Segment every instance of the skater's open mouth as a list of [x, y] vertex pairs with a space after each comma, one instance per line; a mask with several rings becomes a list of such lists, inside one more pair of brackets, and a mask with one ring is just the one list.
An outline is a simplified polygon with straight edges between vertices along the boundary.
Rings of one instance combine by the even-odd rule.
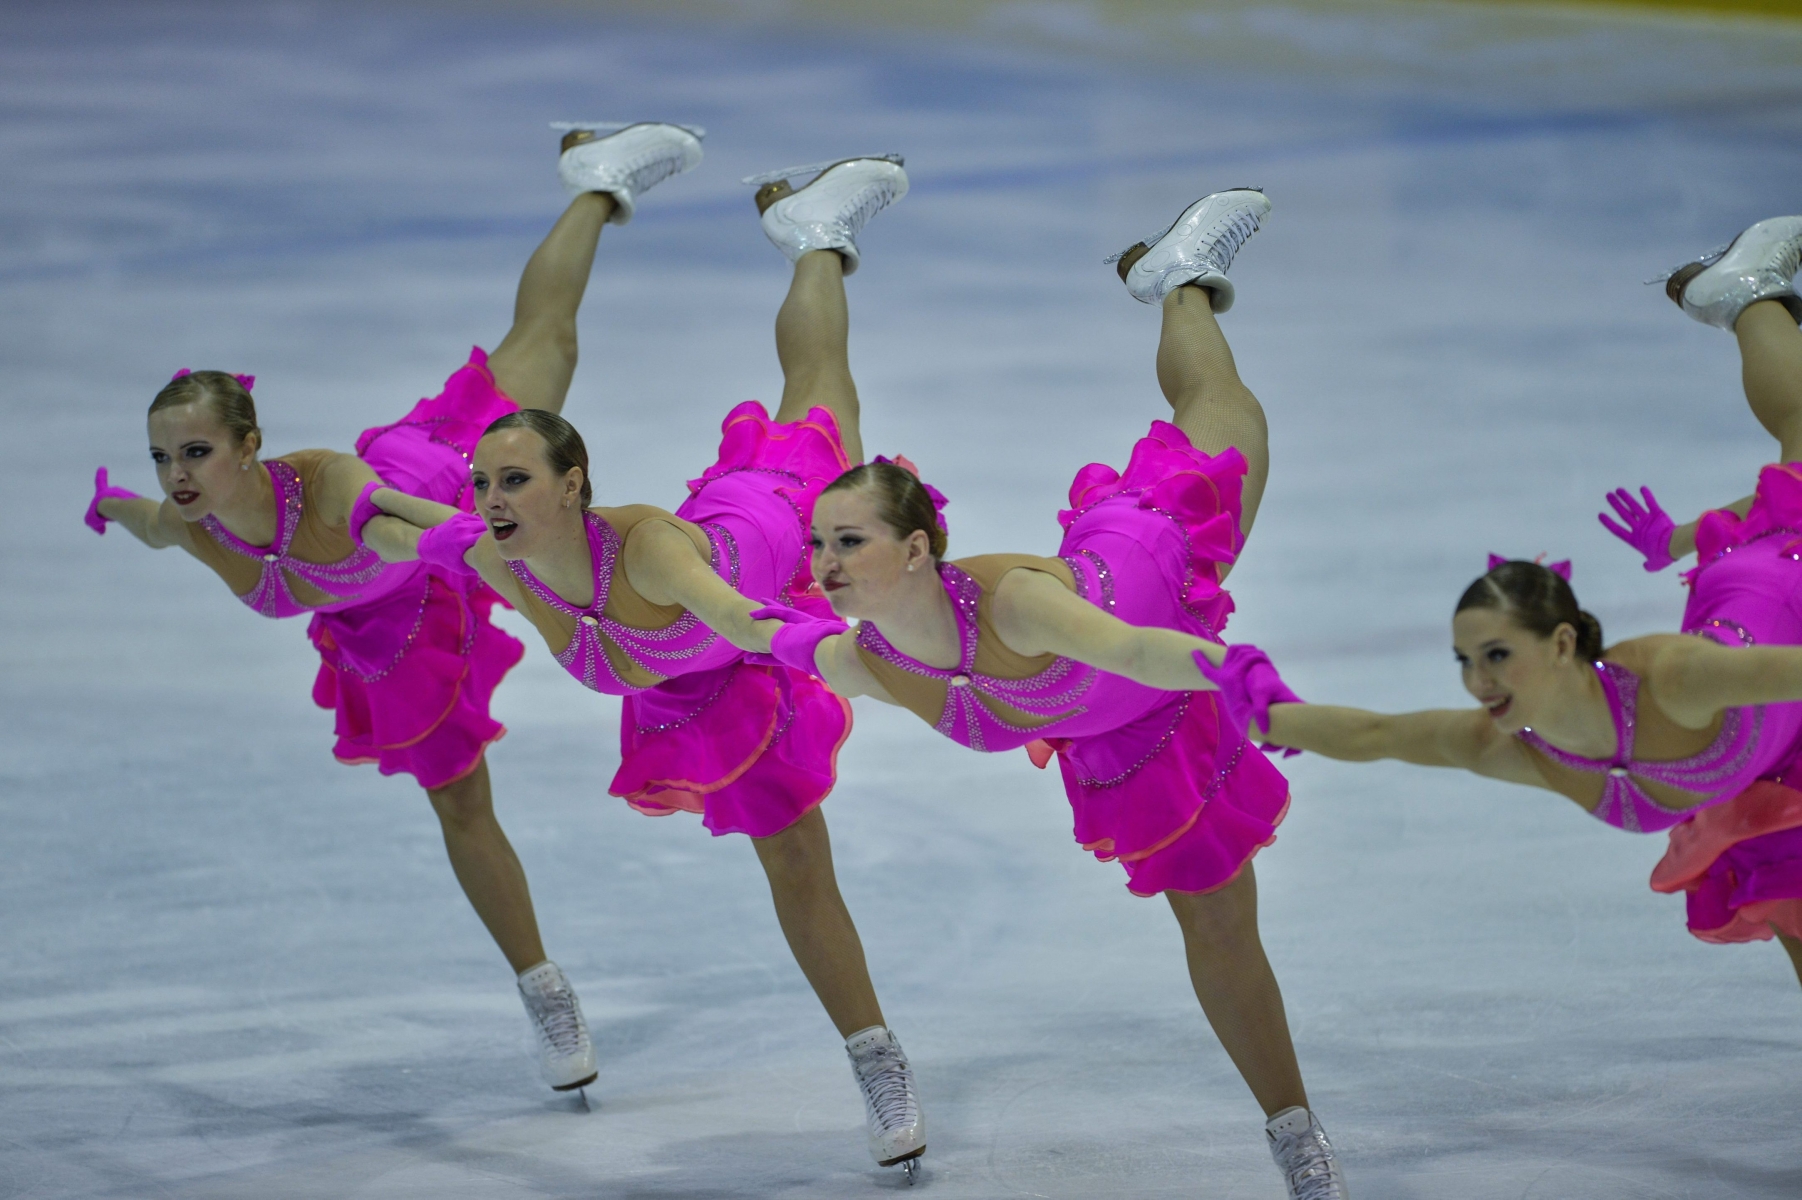
[[1512, 697], [1504, 697], [1488, 699], [1483, 702], [1492, 718], [1499, 718], [1506, 714], [1511, 707]]
[[496, 541], [505, 541], [516, 532], [518, 525], [513, 522], [491, 519], [489, 523], [492, 534]]
[[200, 494], [196, 491], [188, 490], [180, 490], [170, 493], [170, 498], [179, 505], [186, 506], [198, 499]]

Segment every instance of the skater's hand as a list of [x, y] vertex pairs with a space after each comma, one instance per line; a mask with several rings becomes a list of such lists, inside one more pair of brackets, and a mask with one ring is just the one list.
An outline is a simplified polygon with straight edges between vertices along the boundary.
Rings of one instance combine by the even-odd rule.
[[764, 665], [784, 665], [811, 675], [819, 675], [815, 660], [819, 644], [825, 639], [848, 631], [850, 627], [844, 621], [822, 619], [782, 605], [771, 604], [755, 609], [748, 614], [753, 621], [773, 620], [782, 623], [771, 636], [769, 655], [751, 654], [750, 661]]
[[1644, 569], [1648, 572], [1660, 571], [1675, 561], [1669, 549], [1676, 524], [1660, 507], [1649, 487], [1639, 488], [1644, 503], [1636, 499], [1624, 488], [1607, 494], [1608, 503], [1625, 524], [1617, 523], [1606, 514], [1598, 514], [1599, 521], [1611, 533], [1641, 553], [1645, 557]]
[[[1267, 654], [1251, 644], [1236, 644], [1228, 647], [1222, 666], [1214, 667], [1202, 651], [1194, 652], [1194, 661], [1201, 673], [1219, 689], [1221, 702], [1232, 724], [1247, 731], [1248, 735], [1269, 736], [1270, 705], [1277, 703], [1306, 703], [1284, 683]], [[1297, 754], [1299, 750], [1288, 748], [1284, 751], [1285, 758]]]
[[480, 574], [464, 560], [469, 551], [489, 529], [487, 522], [474, 514], [460, 513], [446, 521], [423, 531], [418, 538], [417, 555], [421, 561], [447, 572], [453, 577], [473, 577]]
[[107, 468], [101, 467], [96, 471], [94, 494], [83, 520], [97, 534], [104, 536], [107, 524], [111, 519], [101, 514], [99, 506], [103, 500], [114, 499], [142, 499], [139, 495], [126, 489], [109, 486]]

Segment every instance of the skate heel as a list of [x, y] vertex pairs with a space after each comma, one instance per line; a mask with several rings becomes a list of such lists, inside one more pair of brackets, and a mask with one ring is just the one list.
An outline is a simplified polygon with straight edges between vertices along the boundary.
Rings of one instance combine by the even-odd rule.
[[784, 178], [764, 184], [754, 195], [754, 201], [760, 216], [778, 201], [794, 194], [794, 189], [788, 179]]

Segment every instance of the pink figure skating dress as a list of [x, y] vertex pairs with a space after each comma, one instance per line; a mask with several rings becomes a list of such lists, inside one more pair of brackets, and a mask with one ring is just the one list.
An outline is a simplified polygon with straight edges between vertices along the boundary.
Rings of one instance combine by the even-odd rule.
[[[1555, 761], [1579, 770], [1610, 772], [1596, 817], [1633, 832], [1669, 831], [1670, 846], [1650, 879], [1655, 891], [1687, 893], [1688, 925], [1696, 938], [1721, 943], [1770, 939], [1773, 925], [1789, 936], [1802, 938], [1802, 790], [1802, 702], [1727, 709], [1717, 738], [1703, 751], [1680, 761], [1646, 761], [1633, 758], [1638, 677], [1616, 663], [1604, 662], [1596, 666], [1614, 716], [1619, 746], [1614, 760], [1592, 760], [1558, 750], [1528, 731], [1519, 736]], [[1766, 466], [1760, 475], [1754, 503], [1744, 519], [1726, 509], [1705, 514], [1697, 533], [1698, 567], [1686, 576], [1691, 592], [1681, 630], [1729, 646], [1802, 645], [1802, 464]], [[1635, 781], [1642, 778], [1704, 797], [1681, 811], [1656, 804]]]
[[[585, 513], [594, 573], [594, 601], [580, 609], [543, 584], [522, 561], [509, 564], [528, 596], [521, 610], [544, 634], [564, 669], [593, 691], [622, 696], [621, 763], [609, 791], [649, 816], [696, 811], [712, 834], [742, 833], [761, 838], [783, 831], [825, 799], [836, 779], [836, 757], [853, 725], [849, 705], [815, 678], [784, 667], [758, 665], [682, 607], [653, 605], [637, 594], [617, 564], [626, 539], [641, 521], [670, 519], [665, 511], [643, 504]], [[823, 616], [830, 610], [811, 589], [808, 540], [813, 505], [823, 488], [850, 466], [830, 411], [814, 407], [801, 422], [775, 424], [761, 404], [751, 400], [734, 408], [724, 420], [718, 461], [688, 485], [690, 496], [674, 513], [721, 579], [750, 598], [793, 605]]]
[[[210, 515], [188, 529], [192, 548], [252, 610], [274, 619], [311, 614], [308, 632], [322, 660], [312, 693], [316, 704], [336, 711], [336, 758], [347, 763], [376, 763], [383, 774], [411, 773], [424, 788], [442, 787], [468, 774], [506, 729], [488, 714], [494, 688], [523, 654], [523, 646], [488, 620], [498, 595], [478, 581], [447, 577], [419, 562], [389, 564], [353, 541], [344, 526], [327, 526], [306, 501], [331, 452], [310, 449], [267, 460], [278, 508], [277, 537], [270, 546], [253, 546], [238, 538]], [[422, 400], [398, 423], [364, 431], [355, 451], [391, 488], [470, 509], [468, 458], [487, 423], [519, 407], [498, 390], [479, 347], [436, 397]]]
[[1101, 861], [1119, 860], [1133, 893], [1208, 892], [1229, 884], [1256, 852], [1272, 842], [1289, 803], [1288, 781], [1224, 717], [1213, 691], [1164, 692], [1056, 655], [1025, 657], [1010, 651], [995, 633], [989, 616], [993, 593], [1007, 571], [1025, 567], [1050, 573], [1087, 601], [1133, 625], [1172, 628], [1217, 642], [1234, 605], [1218, 579], [1242, 546], [1240, 492], [1246, 461], [1235, 449], [1214, 457], [1194, 449], [1180, 428], [1159, 420], [1136, 444], [1124, 476], [1099, 463], [1082, 468], [1072, 484], [1059, 557], [987, 555], [941, 564], [940, 576], [953, 605], [962, 641], [961, 662], [951, 670], [933, 668], [894, 649], [871, 621], [859, 624], [859, 657], [890, 695], [955, 742], [992, 753], [1025, 746], [1042, 767], [1055, 751], [1074, 813], [1074, 838]]

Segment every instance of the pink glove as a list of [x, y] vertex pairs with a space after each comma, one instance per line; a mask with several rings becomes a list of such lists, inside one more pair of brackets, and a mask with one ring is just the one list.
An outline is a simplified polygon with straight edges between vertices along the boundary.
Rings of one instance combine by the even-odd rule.
[[1653, 572], [1660, 571], [1675, 561], [1669, 551], [1671, 537], [1675, 529], [1675, 523], [1660, 507], [1649, 487], [1641, 487], [1640, 492], [1644, 499], [1644, 506], [1624, 488], [1608, 494], [1607, 500], [1626, 525], [1616, 523], [1605, 514], [1598, 514], [1598, 518], [1606, 529], [1645, 556], [1644, 571]]
[[[1195, 650], [1193, 658], [1202, 675], [1219, 688], [1221, 700], [1230, 720], [1253, 735], [1268, 736], [1270, 705], [1274, 703], [1306, 703], [1284, 683], [1270, 659], [1261, 649], [1249, 644], [1236, 644], [1228, 647], [1223, 663], [1218, 669], [1209, 662], [1204, 652]], [[1298, 754], [1299, 750], [1286, 748], [1285, 758]]]
[[772, 604], [753, 610], [749, 615], [754, 620], [772, 619], [784, 622], [784, 627], [774, 634], [769, 655], [750, 655], [750, 661], [764, 665], [775, 664], [786, 666], [812, 676], [819, 675], [815, 660], [819, 643], [828, 637], [847, 632], [850, 627], [846, 622], [817, 618], [788, 607]]
[[445, 522], [422, 532], [417, 545], [417, 553], [420, 560], [455, 577], [477, 577], [479, 573], [467, 565], [464, 558], [468, 551], [489, 529], [487, 522], [475, 514], [460, 513]]
[[348, 525], [349, 536], [358, 547], [367, 549], [361, 532], [369, 521], [379, 516], [388, 515], [374, 503], [372, 497], [374, 492], [388, 486], [379, 479], [368, 483], [360, 490], [349, 516]]
[[110, 486], [108, 482], [108, 470], [102, 466], [96, 473], [94, 495], [83, 518], [85, 523], [97, 534], [104, 535], [109, 519], [101, 514], [98, 507], [100, 502], [107, 499], [135, 499], [142, 498], [137, 494], [128, 490]]

